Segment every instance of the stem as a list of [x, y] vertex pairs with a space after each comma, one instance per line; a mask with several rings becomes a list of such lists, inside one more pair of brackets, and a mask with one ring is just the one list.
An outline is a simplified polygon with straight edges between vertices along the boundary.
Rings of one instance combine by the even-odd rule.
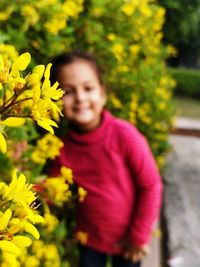
[[3, 107], [5, 107], [6, 102], [6, 98], [5, 89], [3, 86]]
[[27, 97], [27, 98], [22, 99], [15, 102], [15, 104], [17, 104], [26, 100], [28, 100], [33, 99], [31, 97]]

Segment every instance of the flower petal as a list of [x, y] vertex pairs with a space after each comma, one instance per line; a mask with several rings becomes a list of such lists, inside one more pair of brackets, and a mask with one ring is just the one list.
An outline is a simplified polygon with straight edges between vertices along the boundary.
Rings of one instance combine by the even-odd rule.
[[13, 243], [17, 246], [21, 248], [24, 248], [30, 246], [32, 244], [32, 240], [29, 238], [25, 236], [17, 235], [19, 236], [14, 236], [12, 240], [12, 244]]
[[44, 73], [45, 67], [44, 65], [37, 65], [37, 66], [33, 68], [33, 73], [34, 73], [38, 74], [40, 79], [41, 79]]
[[21, 253], [20, 249], [14, 244], [10, 241], [4, 240], [0, 240], [0, 249], [4, 252], [6, 252], [17, 255], [20, 255]]
[[41, 118], [43, 119], [38, 119], [36, 120], [38, 125], [50, 132], [52, 134], [54, 134], [54, 131], [52, 127], [50, 126], [58, 127], [56, 123], [52, 120], [45, 118]]
[[24, 118], [16, 117], [10, 117], [0, 122], [0, 124], [11, 127], [17, 127], [23, 125], [25, 123], [25, 119]]
[[49, 63], [46, 68], [44, 75], [45, 79], [49, 80], [50, 76], [50, 71], [52, 64], [53, 63]]
[[15, 60], [15, 61], [12, 66], [11, 73], [11, 75], [15, 76], [18, 75], [18, 71], [22, 71], [26, 69], [31, 60], [31, 56], [30, 53], [26, 52], [22, 54]]
[[1, 132], [0, 133], [0, 150], [2, 153], [6, 153], [7, 149], [7, 145], [6, 140]]
[[0, 231], [2, 231], [6, 229], [9, 221], [11, 219], [12, 215], [12, 211], [9, 209], [7, 209], [2, 215], [0, 219]]
[[40, 237], [40, 235], [38, 231], [35, 226], [34, 226], [31, 224], [27, 222], [25, 222], [25, 231], [31, 234], [35, 239], [39, 239]]

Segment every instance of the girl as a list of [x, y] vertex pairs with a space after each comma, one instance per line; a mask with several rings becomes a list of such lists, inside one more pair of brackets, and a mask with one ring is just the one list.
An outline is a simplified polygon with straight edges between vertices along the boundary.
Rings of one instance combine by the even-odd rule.
[[111, 254], [113, 267], [139, 267], [141, 259], [147, 252], [153, 225], [159, 213], [161, 202], [162, 183], [153, 156], [143, 135], [131, 124], [110, 114], [105, 108], [106, 100], [106, 91], [102, 81], [101, 70], [92, 56], [84, 53], [73, 52], [59, 55], [53, 62], [51, 73], [52, 82], [58, 80], [61, 88], [65, 90], [65, 94], [63, 98], [63, 111], [69, 126], [69, 131], [63, 140], [64, 145], [53, 169], [53, 175], [57, 175], [61, 166], [63, 165], [72, 169], [75, 182], [87, 191], [87, 195], [84, 201], [79, 206], [76, 232], [81, 231], [88, 235], [87, 245], [81, 247], [80, 267], [106, 267], [107, 256]]

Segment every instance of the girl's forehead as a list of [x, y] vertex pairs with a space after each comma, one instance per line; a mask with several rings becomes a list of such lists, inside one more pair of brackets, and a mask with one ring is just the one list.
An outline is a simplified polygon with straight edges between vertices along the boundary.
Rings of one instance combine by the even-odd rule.
[[69, 64], [63, 65], [60, 70], [59, 76], [61, 76], [58, 78], [64, 78], [69, 80], [78, 79], [92, 80], [97, 79], [98, 81], [98, 75], [95, 68], [91, 63], [86, 61], [87, 60], [77, 60]]

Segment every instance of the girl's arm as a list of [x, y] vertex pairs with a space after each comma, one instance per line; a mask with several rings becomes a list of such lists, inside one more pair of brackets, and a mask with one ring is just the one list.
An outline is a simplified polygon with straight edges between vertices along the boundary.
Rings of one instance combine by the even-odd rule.
[[142, 247], [149, 243], [154, 223], [158, 217], [160, 212], [162, 195], [162, 183], [160, 175], [153, 155], [146, 140], [143, 135], [139, 133], [136, 129], [131, 127], [131, 131], [129, 131], [128, 136], [126, 150], [126, 158], [129, 167], [133, 176], [134, 181], [136, 188], [136, 204], [134, 208], [133, 215], [128, 235], [132, 244], [136, 246]]

